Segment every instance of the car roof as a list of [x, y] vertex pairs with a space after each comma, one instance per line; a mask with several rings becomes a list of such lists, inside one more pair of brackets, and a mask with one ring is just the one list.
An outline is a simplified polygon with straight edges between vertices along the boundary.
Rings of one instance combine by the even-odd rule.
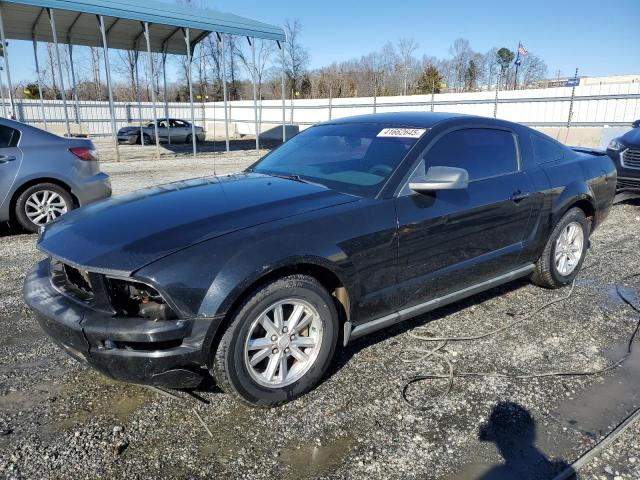
[[380, 113], [361, 115], [335, 119], [320, 124], [334, 124], [367, 123], [392, 124], [393, 125], [422, 128], [431, 128], [436, 124], [446, 120], [462, 117], [467, 115], [457, 113], [437, 112], [387, 112]]

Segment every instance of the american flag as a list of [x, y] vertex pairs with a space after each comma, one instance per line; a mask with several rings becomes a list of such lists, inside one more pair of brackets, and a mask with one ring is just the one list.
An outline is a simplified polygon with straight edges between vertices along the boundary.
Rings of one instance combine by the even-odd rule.
[[518, 53], [522, 55], [527, 55], [528, 52], [526, 48], [521, 44], [520, 44], [518, 49]]

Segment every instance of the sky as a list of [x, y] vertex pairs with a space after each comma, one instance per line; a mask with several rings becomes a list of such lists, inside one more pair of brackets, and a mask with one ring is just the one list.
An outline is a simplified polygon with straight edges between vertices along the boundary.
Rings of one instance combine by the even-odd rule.
[[[591, 76], [640, 73], [640, 0], [537, 0], [532, 2], [497, 0], [474, 1], [470, 0], [399, 0], [391, 1], [308, 0], [304, 1], [278, 0], [200, 0], [206, 7], [251, 18], [268, 23], [282, 25], [286, 19], [299, 18], [302, 24], [302, 42], [310, 51], [311, 69], [360, 56], [379, 49], [388, 41], [394, 42], [403, 37], [414, 37], [420, 45], [417, 56], [425, 54], [442, 58], [449, 56], [449, 48], [455, 39], [461, 37], [468, 39], [474, 51], [485, 52], [495, 46], [516, 50], [519, 41], [530, 51], [543, 58], [547, 62], [549, 76], [554, 78], [559, 70], [562, 76], [572, 76], [577, 66], [580, 74]], [[18, 81], [32, 76], [34, 68], [30, 62], [15, 62], [11, 66], [13, 75]], [[16, 41], [9, 47], [14, 51], [13, 58], [32, 59], [31, 43]]]

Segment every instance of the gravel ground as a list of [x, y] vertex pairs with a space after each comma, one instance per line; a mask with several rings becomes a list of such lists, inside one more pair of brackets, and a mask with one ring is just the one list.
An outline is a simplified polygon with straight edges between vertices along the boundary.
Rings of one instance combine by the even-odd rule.
[[[625, 275], [640, 271], [640, 200], [629, 200], [615, 206], [608, 221], [592, 238], [593, 247], [571, 296], [513, 327], [477, 342], [451, 342], [429, 359], [419, 359], [414, 349], [431, 349], [436, 345], [410, 337], [412, 331], [425, 335], [468, 336], [485, 332], [526, 316], [542, 304], [567, 295], [570, 290], [546, 291], [521, 280], [357, 341], [340, 351], [324, 383], [302, 398], [276, 409], [252, 409], [211, 386], [192, 391], [174, 391], [175, 399], [141, 386], [112, 381], [68, 357], [42, 334], [20, 295], [25, 272], [42, 256], [34, 249], [35, 237], [0, 228], [0, 318], [5, 332], [0, 341], [0, 476], [11, 478], [94, 478], [98, 477], [157, 478], [415, 478], [428, 479], [505, 478], [549, 479], [597, 443], [640, 404], [640, 347], [622, 367], [603, 375], [519, 380], [508, 378], [456, 378], [449, 395], [425, 411], [416, 411], [403, 402], [400, 392], [405, 379], [417, 373], [446, 371], [445, 357], [451, 361], [456, 371], [520, 374], [562, 370], [596, 370], [621, 357], [638, 318], [618, 297], [615, 289]], [[211, 156], [195, 159], [185, 158], [105, 163], [102, 168], [112, 175], [115, 195], [153, 184], [214, 173]], [[637, 425], [577, 475], [581, 478], [640, 478]], [[418, 383], [408, 391], [409, 398], [420, 405], [440, 395], [447, 382]], [[252, 162], [256, 156], [235, 152], [215, 158], [218, 174], [237, 170]], [[627, 281], [622, 292], [638, 301], [639, 281]], [[210, 438], [198, 415], [212, 433]]]

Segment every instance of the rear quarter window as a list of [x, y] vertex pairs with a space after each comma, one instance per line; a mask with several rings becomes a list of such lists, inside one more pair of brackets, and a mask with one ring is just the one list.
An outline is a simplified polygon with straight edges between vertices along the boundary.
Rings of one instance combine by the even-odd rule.
[[551, 139], [539, 135], [531, 135], [534, 157], [536, 163], [540, 165], [553, 162], [564, 159], [565, 147]]
[[17, 147], [20, 137], [20, 133], [18, 130], [5, 126], [0, 126], [0, 148], [6, 148]]

